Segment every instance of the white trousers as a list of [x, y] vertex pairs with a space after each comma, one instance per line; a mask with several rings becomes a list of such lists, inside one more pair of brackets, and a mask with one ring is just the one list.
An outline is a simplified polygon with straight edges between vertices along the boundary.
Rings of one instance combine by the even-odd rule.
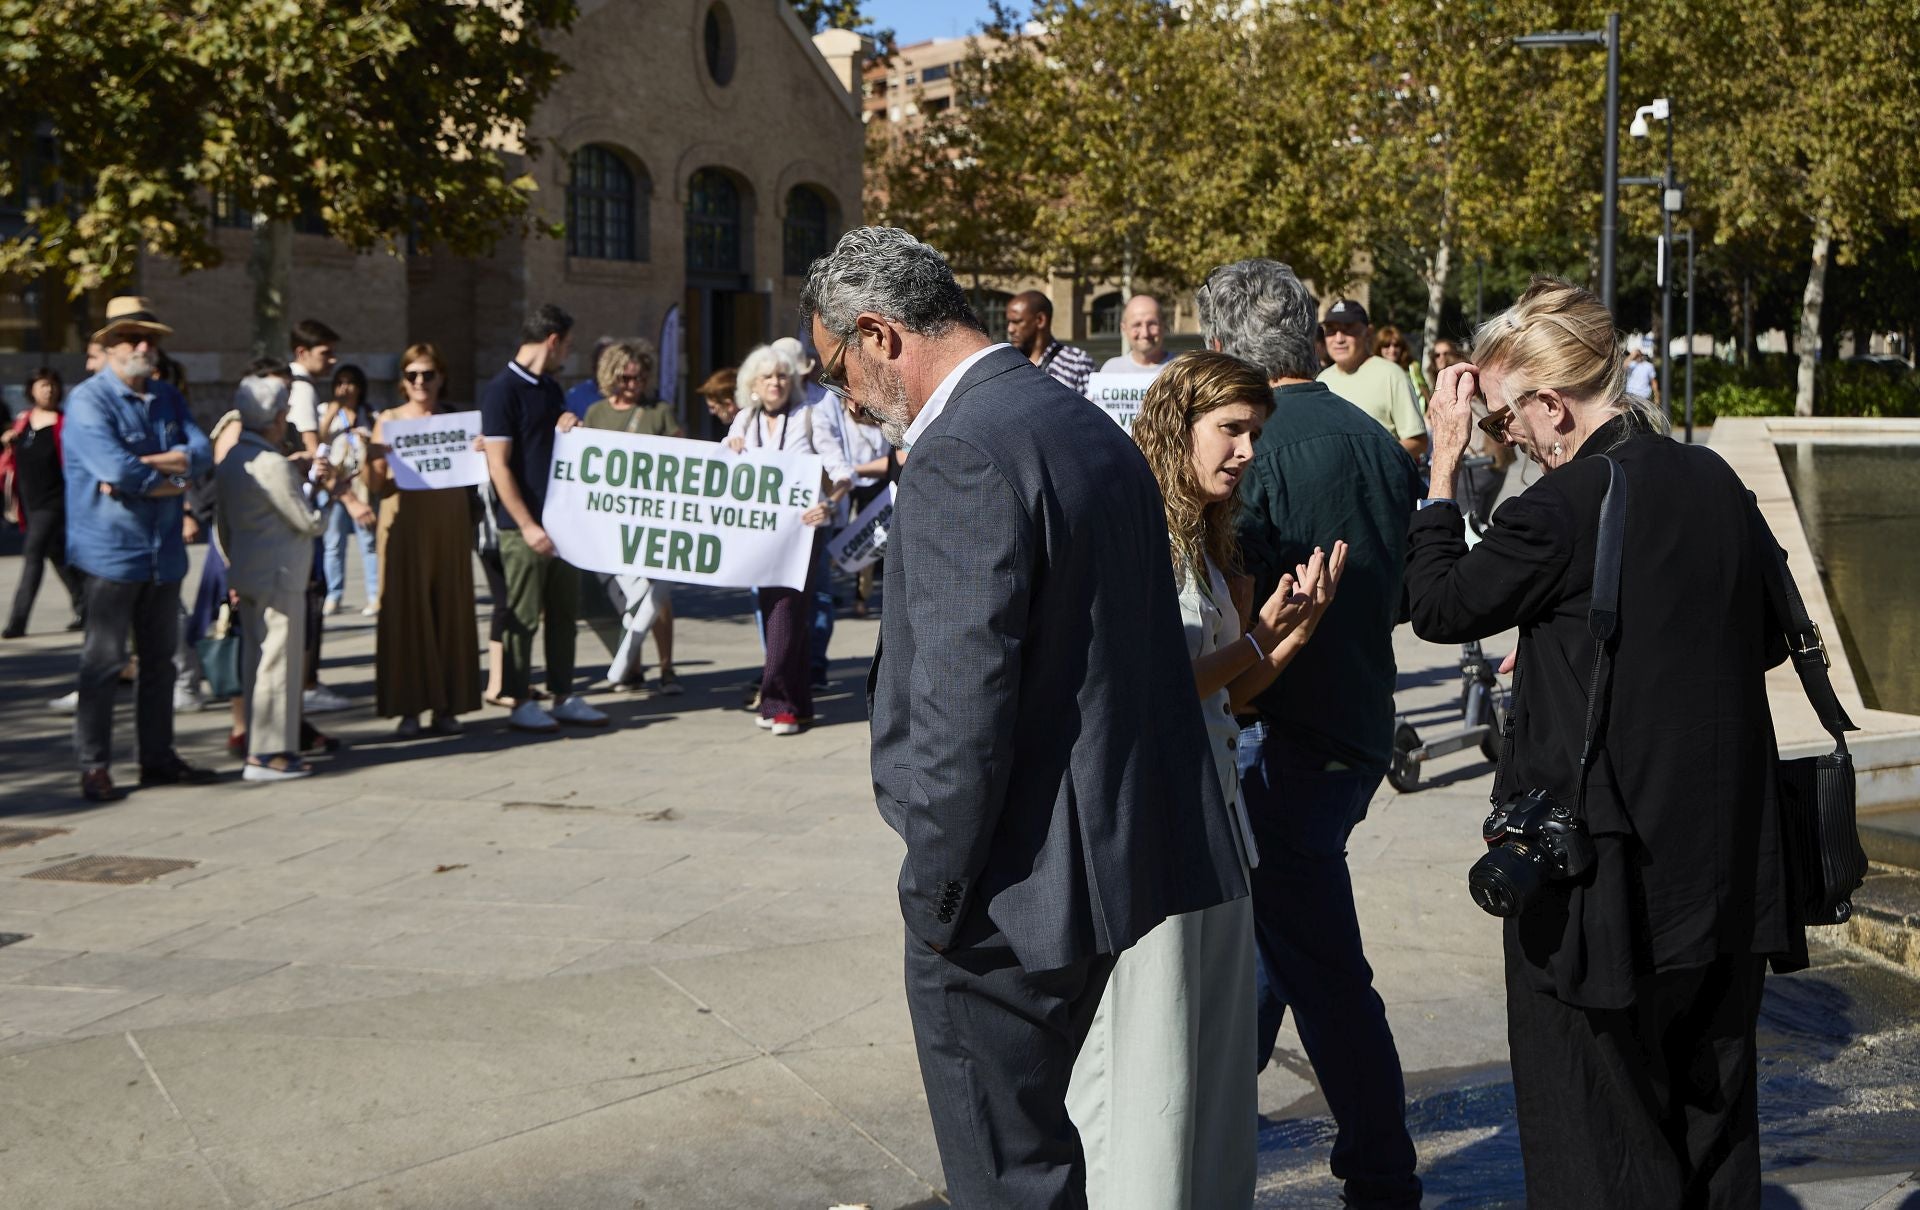
[[1071, 1076], [1067, 1109], [1080, 1134], [1086, 1158], [1088, 1206], [1093, 1210], [1243, 1210], [1251, 1205], [1256, 1174], [1257, 1098], [1254, 1052], [1256, 1027], [1254, 926], [1251, 899], [1245, 898], [1167, 919], [1119, 957]]

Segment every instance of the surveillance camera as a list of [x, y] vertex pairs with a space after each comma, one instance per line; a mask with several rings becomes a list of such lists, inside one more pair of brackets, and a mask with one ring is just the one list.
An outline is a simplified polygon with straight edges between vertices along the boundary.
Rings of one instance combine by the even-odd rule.
[[1637, 114], [1630, 125], [1630, 137], [1637, 139], [1647, 138], [1650, 133], [1649, 124], [1644, 114]]

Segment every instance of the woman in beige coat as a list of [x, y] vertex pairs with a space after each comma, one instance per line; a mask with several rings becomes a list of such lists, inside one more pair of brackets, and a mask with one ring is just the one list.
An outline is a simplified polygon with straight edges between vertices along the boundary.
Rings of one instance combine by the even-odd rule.
[[215, 470], [219, 496], [218, 529], [229, 562], [228, 583], [240, 613], [244, 640], [243, 688], [248, 704], [248, 755], [243, 777], [250, 781], [282, 781], [307, 776], [312, 770], [299, 756], [307, 584], [311, 573], [313, 541], [322, 532], [326, 520], [306, 496], [306, 475], [279, 452], [287, 432], [288, 385], [276, 377], [254, 376], [241, 381], [233, 403], [244, 431]]

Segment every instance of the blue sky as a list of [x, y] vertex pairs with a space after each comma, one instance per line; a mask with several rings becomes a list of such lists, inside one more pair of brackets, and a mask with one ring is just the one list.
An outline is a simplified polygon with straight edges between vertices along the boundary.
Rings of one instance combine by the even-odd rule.
[[[982, 0], [866, 0], [863, 9], [875, 27], [894, 29], [901, 46], [932, 38], [963, 37], [974, 32], [987, 13], [987, 4]], [[1016, 5], [1024, 12], [1026, 5]]]

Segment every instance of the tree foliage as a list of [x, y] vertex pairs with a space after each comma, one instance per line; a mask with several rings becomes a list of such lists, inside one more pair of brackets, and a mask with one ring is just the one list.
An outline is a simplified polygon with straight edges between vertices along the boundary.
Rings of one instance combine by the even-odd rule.
[[[520, 0], [504, 5], [395, 0], [346, 7], [279, 0], [0, 0], [0, 110], [12, 116], [16, 137], [0, 147], [0, 194], [25, 197], [26, 231], [0, 245], [0, 271], [54, 272], [79, 291], [123, 276], [142, 245], [191, 269], [217, 261], [207, 219], [212, 199], [272, 220], [317, 210], [334, 237], [361, 251], [410, 235], [421, 244], [467, 253], [485, 250], [503, 231], [527, 225], [532, 179], [504, 173], [498, 149], [538, 152], [525, 138], [526, 122], [563, 69], [544, 36], [574, 19], [574, 0]], [[48, 144], [57, 150], [50, 159], [31, 152]], [[20, 138], [30, 124], [48, 138]]]
[[[1517, 35], [1548, 29], [1602, 29], [1609, 6], [1593, 0], [1293, 0], [1287, 3], [1042, 0], [1033, 8], [1040, 36], [1020, 39], [1004, 10], [977, 46], [954, 109], [930, 124], [924, 143], [893, 135], [876, 145], [874, 212], [953, 241], [967, 263], [1116, 278], [1133, 271], [1189, 288], [1215, 263], [1251, 254], [1279, 257], [1333, 289], [1365, 262], [1425, 285], [1428, 335], [1490, 274], [1499, 300], [1532, 269], [1592, 272], [1598, 259], [1605, 61], [1601, 47], [1521, 50]], [[1661, 95], [1673, 100], [1678, 173], [1690, 189], [1677, 225], [1697, 231], [1701, 280], [1720, 300], [1702, 311], [1742, 330], [1784, 322], [1783, 305], [1820, 328], [1814, 297], [1779, 280], [1794, 264], [1807, 282], [1819, 231], [1841, 264], [1920, 226], [1920, 12], [1911, 0], [1651, 0], [1624, 15], [1621, 172], [1656, 177], [1664, 170], [1664, 128], [1646, 142], [1625, 137], [1634, 108]], [[1622, 301], [1644, 314], [1660, 213], [1657, 190], [1622, 187], [1617, 255]]]

